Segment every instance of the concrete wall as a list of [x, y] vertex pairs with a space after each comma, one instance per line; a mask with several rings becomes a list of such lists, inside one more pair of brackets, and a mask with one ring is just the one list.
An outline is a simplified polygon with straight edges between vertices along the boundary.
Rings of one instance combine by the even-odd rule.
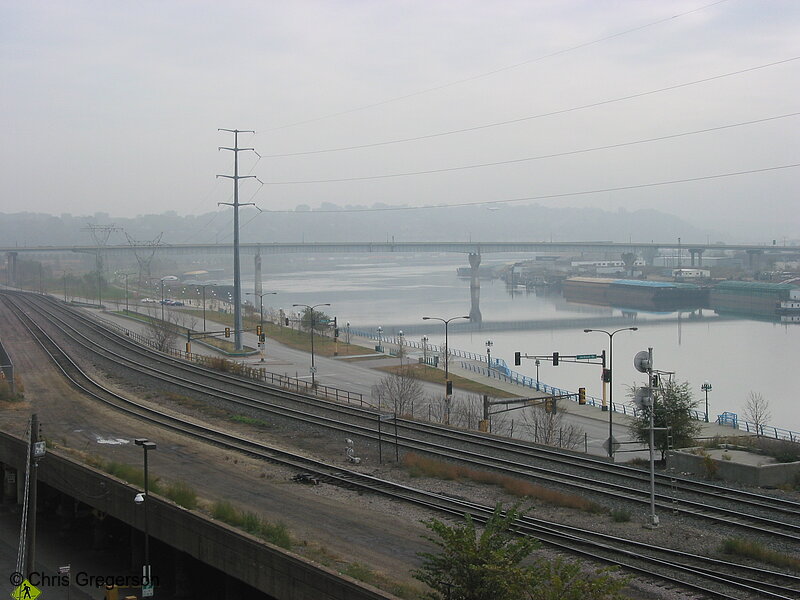
[[[397, 600], [394, 596], [350, 579], [205, 516], [179, 507], [167, 500], [152, 495], [149, 506], [149, 532], [151, 536], [279, 600]], [[144, 526], [143, 510], [133, 502], [134, 495], [140, 491], [100, 471], [76, 462], [48, 449], [47, 455], [39, 461], [38, 478], [52, 487], [141, 530]], [[0, 462], [15, 467], [24, 476], [26, 443], [0, 431]]]
[[[768, 465], [752, 465], [731, 461], [711, 458], [716, 467], [714, 478], [759, 487], [777, 487], [787, 484], [793, 484], [800, 475], [800, 462], [767, 464]], [[668, 467], [673, 468], [677, 471], [690, 473], [706, 477], [708, 473], [704, 456], [679, 451], [671, 452], [668, 458]]]

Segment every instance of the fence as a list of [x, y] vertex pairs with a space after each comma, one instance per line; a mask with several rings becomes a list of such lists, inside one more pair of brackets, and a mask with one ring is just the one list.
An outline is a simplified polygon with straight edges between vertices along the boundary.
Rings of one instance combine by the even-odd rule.
[[160, 350], [152, 339], [105, 319], [97, 318], [103, 321], [106, 326], [119, 332], [140, 344], [174, 357], [219, 370], [220, 366], [224, 365], [224, 370], [236, 375], [262, 382], [288, 390], [346, 403], [364, 405], [363, 394], [319, 384], [314, 385], [310, 382], [283, 374], [273, 373], [261, 368], [252, 367], [233, 361], [226, 361], [221, 365], [219, 361], [224, 359], [193, 353], [188, 353], [182, 350], [171, 348], [164, 350]]

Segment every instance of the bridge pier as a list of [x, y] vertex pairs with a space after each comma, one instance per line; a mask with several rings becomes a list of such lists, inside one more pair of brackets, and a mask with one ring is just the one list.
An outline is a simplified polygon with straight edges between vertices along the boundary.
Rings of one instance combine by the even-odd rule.
[[254, 256], [254, 291], [256, 296], [260, 296], [262, 292], [262, 261], [260, 252], [260, 248]]
[[[689, 248], [690, 258], [692, 267], [696, 266], [701, 267], [702, 265], [702, 257], [704, 250], [703, 248]], [[696, 262], [696, 257], [697, 259], [697, 265]]]
[[7, 285], [11, 286], [15, 286], [17, 282], [17, 274], [18, 252], [7, 252]]
[[480, 292], [479, 269], [481, 261], [481, 255], [478, 253], [470, 253], [468, 256], [471, 269], [470, 291], [471, 305], [469, 316], [472, 323], [482, 323], [482, 316], [480, 310]]
[[752, 250], [746, 250], [748, 258], [748, 267], [752, 272], [760, 268], [760, 258], [763, 254], [763, 250], [754, 249]]

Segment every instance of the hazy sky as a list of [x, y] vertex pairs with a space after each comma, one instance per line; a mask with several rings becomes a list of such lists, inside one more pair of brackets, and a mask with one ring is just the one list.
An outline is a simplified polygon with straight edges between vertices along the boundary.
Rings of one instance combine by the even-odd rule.
[[[701, 221], [734, 219], [775, 226], [773, 237], [800, 237], [800, 167], [670, 185], [611, 191], [618, 188], [800, 164], [800, 116], [784, 116], [800, 111], [800, 5], [797, 0], [528, 0], [176, 1], [1, 1], [2, 137], [0, 212], [37, 212], [131, 216], [173, 210], [181, 214], [210, 212], [231, 196], [231, 182], [214, 176], [233, 173], [233, 154], [216, 148], [233, 145], [233, 136], [216, 128], [255, 129], [256, 135], [240, 135], [241, 146], [253, 146], [262, 156], [241, 152], [240, 174], [256, 174], [265, 184], [243, 180], [240, 201], [254, 200], [263, 210], [291, 210], [298, 205], [445, 204], [495, 202], [529, 197], [546, 206], [594, 206], [612, 210], [650, 207]], [[395, 177], [386, 176], [509, 161], [501, 165]], [[678, 134], [689, 135], [613, 148], [588, 150]], [[703, 133], [693, 132], [775, 117], [783, 118]], [[369, 177], [374, 179], [316, 183], [297, 182]]]

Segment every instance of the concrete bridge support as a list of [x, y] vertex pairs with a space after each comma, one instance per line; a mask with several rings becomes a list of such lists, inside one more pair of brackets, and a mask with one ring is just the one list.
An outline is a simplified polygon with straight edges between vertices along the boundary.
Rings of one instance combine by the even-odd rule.
[[7, 252], [7, 285], [11, 286], [15, 286], [17, 282], [17, 272], [18, 252]]
[[256, 296], [260, 296], [262, 293], [262, 262], [260, 250], [254, 255], [254, 291]]
[[469, 259], [471, 270], [470, 292], [471, 300], [471, 307], [469, 315], [471, 323], [482, 323], [482, 316], [480, 310], [480, 292], [479, 269], [481, 261], [481, 255], [477, 253], [469, 253]]
[[763, 250], [748, 250], [746, 251], [748, 258], [748, 268], [752, 271], [758, 270], [761, 265], [761, 258], [763, 255]]
[[640, 251], [640, 255], [645, 262], [647, 266], [653, 266], [655, 259], [659, 254], [657, 249], [653, 248], [645, 248]]
[[702, 267], [702, 256], [705, 249], [699, 248], [690, 248], [689, 250], [691, 261], [691, 267], [696, 267], [694, 266]]

